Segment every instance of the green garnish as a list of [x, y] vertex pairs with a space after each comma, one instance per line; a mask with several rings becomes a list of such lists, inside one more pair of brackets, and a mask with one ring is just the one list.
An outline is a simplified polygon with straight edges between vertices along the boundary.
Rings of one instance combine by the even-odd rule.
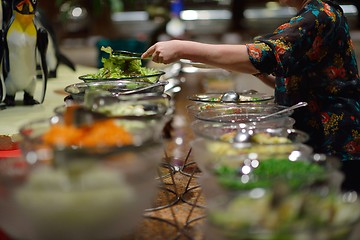
[[296, 189], [303, 186], [308, 186], [318, 181], [324, 180], [326, 177], [326, 173], [324, 168], [316, 164], [304, 161], [290, 161], [286, 159], [265, 159], [260, 161], [259, 167], [253, 169], [249, 175], [249, 181], [244, 184], [241, 179], [240, 167], [236, 168], [223, 165], [220, 166], [215, 169], [215, 173], [220, 184], [228, 188], [246, 190], [260, 187], [263, 188], [269, 188], [278, 181], [286, 182], [291, 189]]

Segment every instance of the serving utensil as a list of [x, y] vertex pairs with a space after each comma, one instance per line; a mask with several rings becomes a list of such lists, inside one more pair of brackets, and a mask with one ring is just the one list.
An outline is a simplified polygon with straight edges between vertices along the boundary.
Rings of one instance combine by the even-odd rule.
[[[238, 102], [240, 98], [240, 94], [234, 91], [228, 91], [223, 94], [220, 99], [221, 102]], [[241, 92], [241, 94], [246, 95], [258, 94], [259, 93], [255, 90], [249, 89], [251, 90], [248, 90]]]
[[[251, 130], [245, 129], [240, 129], [236, 134], [233, 140], [236, 143], [249, 143], [251, 139]], [[297, 108], [298, 108], [309, 105], [306, 103], [308, 102], [300, 102], [296, 104], [287, 108], [270, 114], [262, 116], [257, 117], [258, 120], [261, 120], [266, 119], [273, 116], [291, 111]]]
[[287, 108], [270, 114], [262, 116], [257, 117], [258, 120], [263, 120], [276, 115], [288, 112], [293, 110], [297, 108], [303, 107], [308, 105], [308, 103], [306, 102], [300, 102]]
[[146, 58], [141, 58], [142, 54], [143, 53], [136, 53], [128, 51], [120, 50], [115, 50], [114, 52], [113, 50], [113, 55], [115, 55], [119, 58], [126, 60], [147, 60], [153, 58], [150, 56]]
[[225, 92], [221, 97], [220, 101], [223, 102], [236, 102], [238, 101], [240, 96], [237, 92], [233, 91], [228, 91], [230, 92]]

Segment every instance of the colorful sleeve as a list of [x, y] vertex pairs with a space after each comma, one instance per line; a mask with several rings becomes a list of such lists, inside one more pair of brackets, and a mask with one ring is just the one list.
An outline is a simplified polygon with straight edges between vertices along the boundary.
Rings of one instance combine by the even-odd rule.
[[277, 28], [272, 34], [258, 38], [254, 43], [247, 44], [247, 48], [250, 60], [259, 71], [284, 77], [304, 71], [308, 68], [313, 66], [318, 63], [326, 54], [328, 41], [334, 38], [336, 33], [333, 29], [334, 27], [335, 15], [325, 9], [316, 10], [312, 9], [303, 12], [286, 23]]

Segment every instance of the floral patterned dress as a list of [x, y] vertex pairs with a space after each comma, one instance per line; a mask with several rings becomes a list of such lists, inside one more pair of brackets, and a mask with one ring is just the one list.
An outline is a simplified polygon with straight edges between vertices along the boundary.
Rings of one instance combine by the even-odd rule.
[[346, 18], [341, 8], [337, 5], [329, 1], [311, 0], [298, 14], [279, 27], [271, 34], [259, 37], [252, 43], [247, 45], [249, 57], [254, 66], [262, 73], [272, 74], [276, 76], [275, 95], [275, 101], [279, 104], [289, 106], [301, 101], [309, 102], [307, 107], [296, 110], [293, 116], [296, 121], [295, 128], [305, 131], [310, 135], [309, 145], [313, 147], [315, 152], [336, 156], [343, 160], [360, 160], [360, 80], [354, 51], [349, 33], [349, 29]]

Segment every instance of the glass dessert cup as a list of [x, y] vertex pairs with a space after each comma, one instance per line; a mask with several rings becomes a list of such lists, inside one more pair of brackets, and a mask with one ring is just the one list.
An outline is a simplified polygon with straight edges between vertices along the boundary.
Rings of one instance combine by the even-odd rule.
[[276, 189], [270, 190], [259, 188], [236, 194], [215, 198], [209, 201], [208, 216], [204, 231], [207, 239], [252, 239], [250, 240], [268, 239], [349, 239], [359, 221], [360, 211], [360, 206], [358, 197], [356, 192], [346, 192], [346, 193], [331, 191], [324, 193], [327, 189], [321, 187], [312, 189], [295, 192], [289, 192], [285, 193], [281, 196], [277, 195]]
[[272, 154], [266, 153], [259, 154], [254, 151], [248, 154], [239, 154], [235, 152], [224, 151], [220, 154], [212, 152], [203, 153], [210, 150], [201, 149], [201, 144], [207, 139], [197, 139], [193, 145], [194, 161], [207, 158], [206, 168], [198, 179], [207, 203], [207, 222], [204, 229], [205, 239], [318, 239], [348, 239], [360, 219], [360, 204], [358, 195], [354, 192], [342, 192], [340, 187], [344, 176], [339, 170], [341, 164], [339, 160], [319, 154], [312, 154], [303, 150], [280, 154], [278, 150]]

